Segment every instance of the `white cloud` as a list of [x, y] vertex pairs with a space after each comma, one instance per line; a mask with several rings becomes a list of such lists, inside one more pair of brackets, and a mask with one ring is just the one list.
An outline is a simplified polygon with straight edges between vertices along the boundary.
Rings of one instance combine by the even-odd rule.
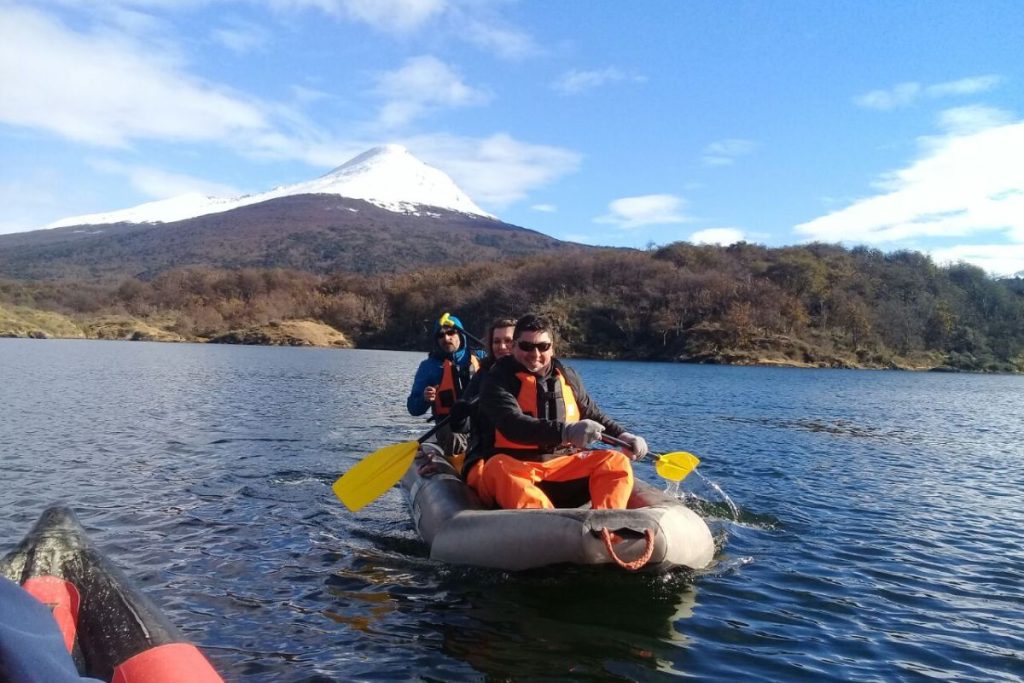
[[980, 105], [970, 105], [945, 110], [939, 114], [938, 125], [949, 134], [960, 135], [974, 133], [1012, 122], [1012, 116], [1009, 112], [997, 108]]
[[557, 206], [550, 204], [535, 204], [530, 207], [532, 210], [545, 213], [552, 213], [557, 212]]
[[252, 52], [266, 45], [271, 37], [265, 28], [249, 23], [236, 22], [232, 25], [211, 30], [215, 41], [223, 45], [237, 54], [244, 54]]
[[922, 89], [919, 83], [910, 82], [897, 85], [887, 90], [875, 90], [855, 98], [855, 103], [862, 107], [881, 110], [889, 110], [909, 105], [918, 97]]
[[710, 228], [693, 233], [690, 237], [690, 241], [695, 244], [715, 244], [725, 246], [746, 240], [744, 232], [735, 228]]
[[859, 200], [844, 208], [796, 226], [795, 231], [813, 240], [875, 244], [896, 243], [931, 237], [958, 237], [989, 232], [1003, 232], [1015, 243], [1024, 243], [1024, 120], [967, 134], [925, 139], [921, 158], [905, 168], [886, 174], [878, 186], [883, 193]]
[[116, 161], [104, 159], [90, 162], [90, 166], [98, 171], [121, 176], [127, 178], [131, 186], [150, 198], [161, 199], [197, 192], [204, 195], [221, 196], [236, 196], [242, 194], [237, 188], [224, 184], [205, 180], [184, 174], [170, 172], [150, 166], [127, 165]]
[[643, 82], [646, 78], [636, 75], [632, 75], [616, 67], [608, 67], [603, 69], [591, 70], [571, 70], [563, 74], [552, 84], [552, 88], [565, 95], [574, 95], [609, 84], [624, 81]]
[[308, 8], [319, 10], [333, 17], [359, 21], [386, 32], [406, 33], [417, 29], [444, 13], [450, 4], [445, 0], [270, 0], [271, 6], [279, 10], [303, 9]]
[[686, 203], [684, 199], [671, 194], [653, 194], [616, 199], [609, 204], [609, 213], [594, 219], [595, 222], [613, 224], [625, 229], [651, 225], [684, 223], [692, 219], [681, 213]]
[[324, 100], [330, 98], [330, 95], [325, 91], [300, 85], [292, 85], [290, 88], [296, 102], [300, 105], [306, 105]]
[[1003, 79], [995, 74], [962, 79], [929, 86], [924, 90], [929, 97], [938, 97], [964, 95], [968, 95], [991, 90], [998, 86]]
[[205, 4], [209, 0], [183, 0], [179, 3], [172, 0], [40, 0], [33, 3], [25, 3], [39, 6], [48, 5], [56, 6], [67, 12], [78, 12], [84, 18], [96, 23], [112, 27], [119, 32], [137, 36], [145, 35], [150, 38], [157, 38], [167, 31], [169, 24], [157, 14], [171, 10], [191, 9], [199, 5]]
[[380, 123], [388, 128], [404, 125], [435, 107], [454, 107], [484, 104], [491, 98], [488, 94], [465, 84], [457, 73], [449, 66], [433, 56], [425, 55], [408, 59], [400, 69], [382, 74], [379, 78], [376, 89], [377, 94], [388, 100], [380, 112]]
[[403, 38], [417, 31], [432, 30], [438, 36], [443, 35], [445, 41], [465, 41], [495, 56], [506, 59], [518, 60], [543, 53], [543, 50], [529, 34], [508, 25], [498, 17], [498, 10], [505, 2], [470, 0], [268, 0], [273, 8], [279, 11], [290, 11], [310, 9], [320, 11], [335, 19], [360, 22], [384, 33], [397, 34]]
[[704, 149], [703, 164], [711, 166], [717, 166], [732, 165], [737, 157], [751, 153], [757, 147], [753, 141], [735, 138], [730, 138], [711, 143]]
[[101, 146], [124, 146], [134, 139], [156, 139], [178, 141], [237, 141], [268, 129], [269, 124], [262, 108], [228, 91], [180, 72], [166, 55], [152, 54], [146, 45], [103, 33], [90, 34], [76, 33], [41, 12], [8, 6], [0, 16], [0, 29], [5, 38], [0, 43], [0, 82], [4, 83], [0, 107], [0, 122], [44, 130], [78, 141]]
[[929, 85], [924, 85], [918, 82], [907, 82], [898, 84], [889, 89], [876, 90], [854, 98], [854, 103], [866, 108], [882, 110], [890, 110], [909, 106], [922, 97], [933, 98], [968, 95], [990, 90], [1001, 84], [1002, 78], [996, 75], [986, 75]]
[[942, 265], [963, 262], [971, 263], [996, 276], [1011, 276], [1024, 273], [1024, 243], [1016, 244], [986, 244], [964, 245], [928, 250], [932, 258], [937, 264]]
[[396, 30], [400, 32], [410, 31], [419, 28], [432, 19], [443, 13], [448, 4], [445, 0], [345, 0], [334, 3], [342, 5], [349, 16], [383, 30]]
[[478, 20], [468, 20], [462, 30], [462, 34], [472, 43], [485, 50], [494, 53], [506, 59], [519, 60], [539, 54], [541, 50], [530, 36], [517, 30], [486, 24]]
[[447, 172], [459, 186], [476, 201], [491, 208], [500, 208], [522, 199], [530, 192], [577, 170], [581, 160], [580, 154], [568, 149], [522, 142], [505, 133], [499, 133], [483, 139], [467, 138], [447, 135], [423, 136], [405, 139], [401, 142], [420, 159]]

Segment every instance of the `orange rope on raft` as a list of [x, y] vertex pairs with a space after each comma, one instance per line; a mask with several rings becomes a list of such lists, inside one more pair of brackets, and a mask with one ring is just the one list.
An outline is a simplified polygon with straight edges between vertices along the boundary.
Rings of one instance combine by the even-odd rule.
[[654, 532], [650, 529], [645, 529], [644, 533], [645, 543], [645, 549], [643, 554], [635, 560], [630, 562], [625, 562], [615, 553], [612, 542], [612, 533], [606, 528], [602, 528], [602, 538], [606, 550], [611, 558], [615, 561], [617, 565], [629, 571], [636, 571], [643, 567], [650, 559], [653, 553], [654, 547]]

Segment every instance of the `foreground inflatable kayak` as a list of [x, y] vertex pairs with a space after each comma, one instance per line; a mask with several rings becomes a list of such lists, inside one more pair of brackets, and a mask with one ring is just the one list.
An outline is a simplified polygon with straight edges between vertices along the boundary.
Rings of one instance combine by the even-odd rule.
[[450, 563], [510, 570], [522, 570], [560, 564], [594, 565], [613, 564], [629, 570], [665, 572], [678, 567], [701, 569], [711, 562], [715, 550], [713, 536], [703, 519], [676, 498], [637, 479], [626, 510], [593, 510], [586, 506], [545, 510], [504, 510], [487, 508], [446, 462], [435, 459], [439, 472], [425, 478], [419, 474], [417, 464], [424, 462], [418, 458], [401, 480], [418, 534], [430, 546], [430, 558]]
[[34, 527], [17, 548], [0, 561], [0, 576], [6, 576], [50, 608], [80, 674], [116, 683], [222, 683], [222, 679], [199, 650], [188, 642], [152, 601], [134, 588], [123, 573], [94, 548], [72, 511], [62, 507], [53, 507], [46, 510]]

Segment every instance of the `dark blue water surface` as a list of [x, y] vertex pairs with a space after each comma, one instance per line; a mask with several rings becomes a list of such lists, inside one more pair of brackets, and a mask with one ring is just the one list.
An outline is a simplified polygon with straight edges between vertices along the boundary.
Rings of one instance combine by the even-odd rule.
[[[704, 460], [681, 491], [708, 520], [720, 545], [714, 565], [704, 572], [654, 577], [604, 570], [544, 570], [520, 575], [432, 563], [414, 532], [397, 488], [358, 514], [349, 514], [331, 494], [330, 484], [358, 459], [385, 445], [415, 438], [427, 425], [405, 413], [404, 400], [420, 353], [79, 341], [0, 340], [0, 552], [8, 552], [48, 504], [72, 505], [96, 543], [148, 593], [232, 681], [467, 680], [698, 680], [1017, 681], [1024, 677], [1024, 381], [1023, 377], [724, 367], [575, 361], [600, 405], [660, 451], [691, 450]], [[651, 465], [640, 463], [637, 475], [657, 482]]]

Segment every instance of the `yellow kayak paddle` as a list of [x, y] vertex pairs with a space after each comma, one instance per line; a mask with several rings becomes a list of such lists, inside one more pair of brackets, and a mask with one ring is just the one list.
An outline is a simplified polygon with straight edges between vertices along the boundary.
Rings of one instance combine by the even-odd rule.
[[[349, 510], [355, 512], [377, 499], [398, 482], [411, 465], [420, 446], [450, 421], [451, 415], [439, 419], [435, 426], [417, 440], [390, 445], [380, 449], [365, 457], [331, 485], [333, 492]], [[473, 405], [478, 399], [474, 398], [468, 402]]]
[[420, 444], [420, 441], [410, 441], [384, 447], [367, 456], [334, 482], [332, 489], [335, 494], [350, 511], [357, 511], [382, 495], [401, 479], [413, 461]]
[[[687, 476], [700, 464], [700, 460], [691, 453], [683, 451], [664, 453], [656, 458], [655, 465], [658, 475], [670, 481], [680, 482]], [[625, 441], [602, 433], [601, 440], [606, 443], [628, 449], [629, 445]]]

